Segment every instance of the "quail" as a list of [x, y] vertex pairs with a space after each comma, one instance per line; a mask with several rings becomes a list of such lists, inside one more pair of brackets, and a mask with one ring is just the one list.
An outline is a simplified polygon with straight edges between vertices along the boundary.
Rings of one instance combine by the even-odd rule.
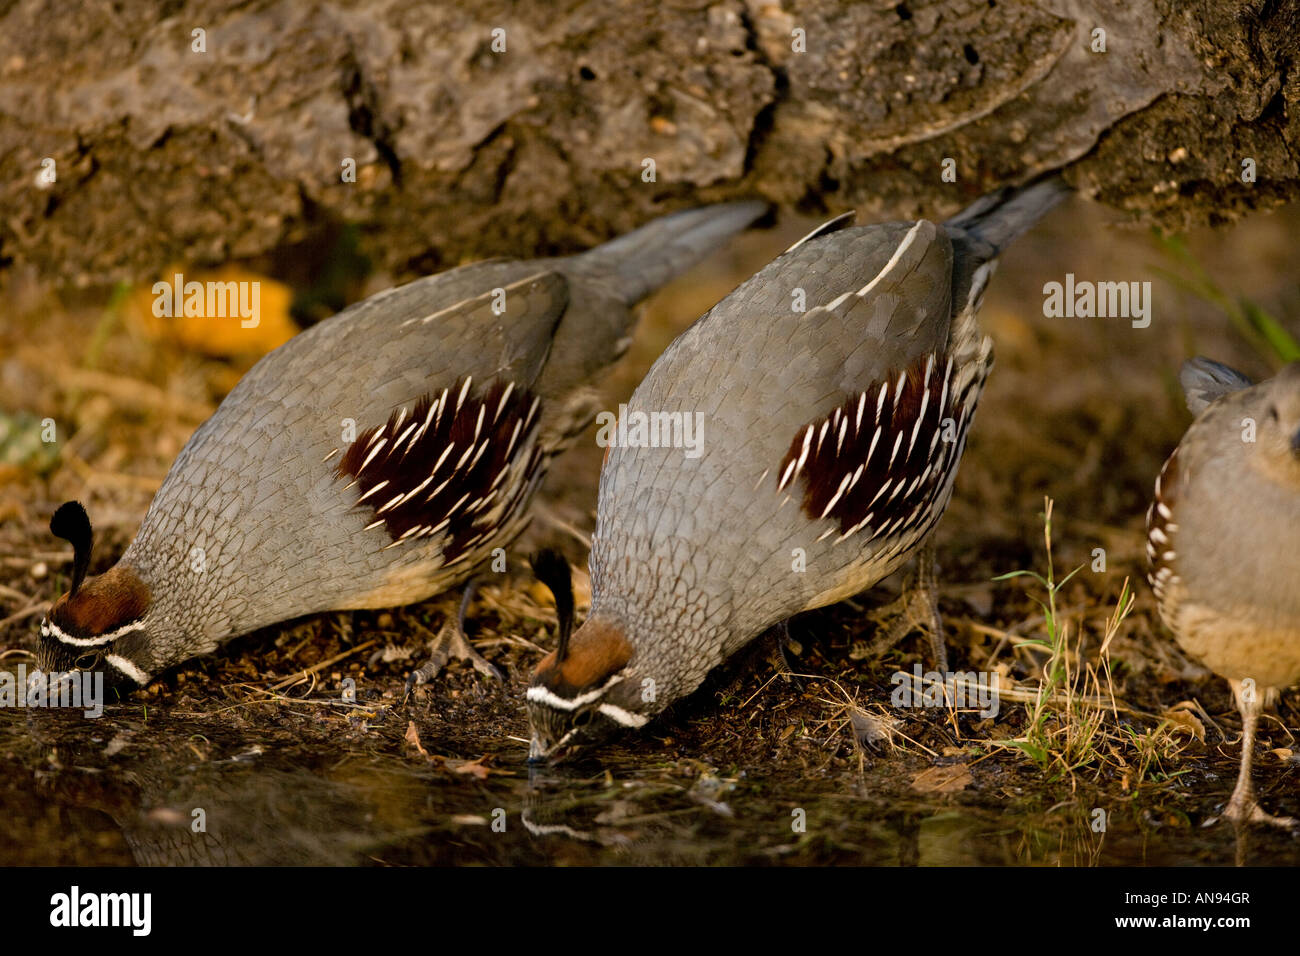
[[764, 214], [767, 204], [745, 200], [672, 214], [580, 255], [527, 261], [498, 259], [471, 264], [381, 292], [302, 332], [255, 364], [183, 448], [158, 491], [133, 542], [112, 569], [87, 580], [92, 530], [83, 508], [71, 502], [56, 513], [51, 530], [74, 543], [75, 567], [71, 590], [56, 600], [40, 628], [38, 662], [46, 671], [103, 667], [107, 680], [120, 686], [143, 685], [168, 667], [212, 651], [231, 638], [276, 622], [328, 610], [389, 607], [419, 601], [466, 581], [494, 550], [508, 545], [526, 526], [529, 503], [551, 461], [589, 425], [599, 404], [593, 382], [630, 346], [634, 304]]
[[1300, 679], [1300, 361], [1286, 366], [1275, 378], [1256, 384], [1232, 369], [1203, 357], [1186, 362], [1179, 375], [1194, 421], [1161, 470], [1147, 516], [1149, 581], [1157, 600], [1160, 617], [1184, 649], [1230, 683], [1243, 723], [1241, 763], [1237, 782], [1223, 815], [1235, 821], [1292, 824], [1291, 819], [1268, 816], [1258, 805], [1250, 774], [1256, 726], [1263, 709], [1276, 701], [1280, 691]]
[[[536, 667], [526, 698], [533, 731], [530, 759], [555, 761], [624, 728], [637, 728], [700, 684], [711, 669], [769, 628], [804, 610], [829, 605], [870, 587], [906, 563], [931, 532], [946, 506], [975, 406], [991, 364], [991, 343], [978, 328], [976, 313], [999, 250], [1041, 218], [1069, 189], [1052, 174], [1018, 190], [990, 194], [942, 225], [925, 220], [854, 227], [844, 215], [820, 227], [748, 279], [677, 338], [655, 363], [626, 406], [627, 439], [610, 442], [600, 481], [597, 520], [590, 556], [592, 607], [582, 627]], [[696, 421], [700, 446], [694, 455], [662, 446], [665, 423]], [[656, 440], [643, 442], [632, 424], [651, 421]]]

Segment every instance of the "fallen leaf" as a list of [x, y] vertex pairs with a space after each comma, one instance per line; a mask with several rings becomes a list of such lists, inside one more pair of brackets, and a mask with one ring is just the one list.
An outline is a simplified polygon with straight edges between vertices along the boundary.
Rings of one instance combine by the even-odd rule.
[[923, 793], [951, 793], [961, 791], [974, 782], [968, 766], [964, 763], [956, 764], [935, 766], [922, 771], [913, 778], [910, 785], [913, 790]]
[[428, 759], [433, 759], [422, 745], [415, 723], [409, 720], [407, 730], [405, 736], [405, 742], [414, 747], [423, 756]]
[[1204, 724], [1194, 712], [1196, 705], [1190, 701], [1182, 701], [1163, 712], [1161, 717], [1175, 729], [1184, 731], [1202, 743], [1206, 742]]
[[473, 761], [462, 761], [451, 759], [446, 759], [443, 764], [454, 773], [470, 775], [480, 780], [486, 780], [492, 771], [482, 763], [487, 759], [486, 755]]

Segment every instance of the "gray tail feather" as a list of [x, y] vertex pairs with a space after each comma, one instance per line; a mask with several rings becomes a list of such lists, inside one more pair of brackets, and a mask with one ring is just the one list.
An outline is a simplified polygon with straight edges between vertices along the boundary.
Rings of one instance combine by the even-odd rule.
[[1199, 356], [1185, 362], [1180, 370], [1179, 379], [1184, 391], [1186, 403], [1193, 415], [1197, 415], [1220, 396], [1253, 386], [1252, 381], [1241, 373], [1221, 363]]
[[991, 252], [983, 249], [985, 260], [995, 258], [1013, 241], [1033, 226], [1072, 191], [1058, 173], [1051, 172], [1022, 187], [1007, 187], [982, 197], [947, 221], [946, 225], [956, 228], [959, 232], [991, 247]]
[[638, 229], [577, 256], [583, 268], [615, 277], [621, 297], [629, 304], [635, 303], [696, 264], [731, 236], [743, 230], [768, 211], [768, 205], [761, 201], [740, 201], [691, 209], [659, 218]]

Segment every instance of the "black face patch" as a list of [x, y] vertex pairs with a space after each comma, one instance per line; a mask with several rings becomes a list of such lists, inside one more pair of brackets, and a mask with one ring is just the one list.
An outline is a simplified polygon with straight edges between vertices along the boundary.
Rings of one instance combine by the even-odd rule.
[[[802, 511], [812, 520], [836, 520], [842, 538], [860, 532], [869, 537], [893, 536], [937, 519], [936, 502], [958, 462], [983, 376], [967, 382], [960, 393], [956, 393], [956, 372], [950, 357], [931, 354], [845, 401], [826, 416], [808, 423], [795, 434], [777, 472], [778, 491], [792, 486], [796, 480], [803, 479]], [[822, 537], [835, 533], [832, 527]]]
[[530, 391], [501, 380], [476, 393], [468, 376], [440, 393], [421, 397], [410, 412], [404, 407], [393, 413], [385, 424], [367, 429], [348, 448], [335, 469], [336, 478], [351, 478], [348, 487], [357, 489], [357, 505], [371, 509], [375, 519], [369, 527], [383, 525], [394, 542], [444, 536], [448, 564], [468, 552], [502, 525], [506, 518], [525, 505], [542, 471], [543, 454], [536, 441], [540, 402]]

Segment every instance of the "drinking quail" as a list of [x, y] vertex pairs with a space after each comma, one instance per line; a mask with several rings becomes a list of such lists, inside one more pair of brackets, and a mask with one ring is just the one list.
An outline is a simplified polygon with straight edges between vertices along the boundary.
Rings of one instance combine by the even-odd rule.
[[1243, 720], [1242, 751], [1238, 781], [1223, 815], [1236, 821], [1292, 824], [1291, 819], [1271, 817], [1257, 805], [1251, 774], [1255, 730], [1261, 712], [1300, 676], [1300, 361], [1288, 365], [1275, 377], [1257, 385], [1231, 369], [1202, 357], [1185, 363], [1180, 375], [1190, 411], [1197, 417], [1161, 471], [1147, 517], [1149, 576], [1161, 617], [1182, 647], [1229, 683]]
[[[814, 231], [728, 295], [674, 341], [653, 366], [626, 406], [627, 440], [611, 442], [601, 474], [597, 522], [590, 555], [591, 613], [567, 643], [538, 664], [526, 695], [533, 731], [531, 760], [558, 759], [621, 728], [636, 728], [699, 685], [710, 670], [766, 629], [804, 610], [828, 605], [868, 588], [902, 566], [928, 536], [946, 507], [972, 415], [991, 363], [991, 342], [979, 330], [976, 313], [999, 251], [1049, 210], [1068, 190], [1054, 175], [1020, 190], [991, 194], [942, 225], [923, 220], [853, 228], [844, 215]], [[662, 446], [674, 423], [696, 425], [699, 445], [692, 454]]]
[[374, 295], [296, 336], [255, 364], [184, 447], [162, 483], [133, 542], [111, 570], [83, 582], [91, 547], [91, 526], [80, 506], [61, 508], [51, 529], [74, 542], [77, 572], [42, 624], [38, 658], [44, 670], [103, 666], [110, 681], [141, 686], [169, 666], [212, 651], [232, 637], [284, 620], [321, 611], [386, 607], [420, 601], [465, 581], [497, 548], [507, 546], [526, 525], [529, 502], [549, 464], [590, 423], [598, 406], [593, 381], [627, 349], [634, 321], [632, 306], [764, 213], [765, 203], [741, 202], [679, 212], [577, 256], [526, 261], [494, 260], [471, 264]]

